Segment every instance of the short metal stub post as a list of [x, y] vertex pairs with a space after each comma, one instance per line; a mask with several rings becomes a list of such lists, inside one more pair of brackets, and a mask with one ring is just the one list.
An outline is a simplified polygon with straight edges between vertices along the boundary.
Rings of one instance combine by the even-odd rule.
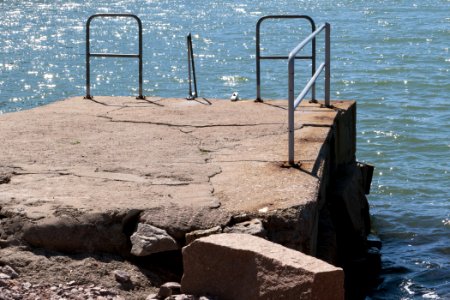
[[[189, 33], [186, 38], [187, 42], [187, 48], [188, 70], [188, 74], [189, 92], [188, 96], [185, 98], [188, 100], [193, 100], [198, 96], [196, 80], [196, 76], [194, 59], [192, 42], [192, 38], [191, 33]], [[192, 82], [194, 85], [194, 92], [192, 89]]]

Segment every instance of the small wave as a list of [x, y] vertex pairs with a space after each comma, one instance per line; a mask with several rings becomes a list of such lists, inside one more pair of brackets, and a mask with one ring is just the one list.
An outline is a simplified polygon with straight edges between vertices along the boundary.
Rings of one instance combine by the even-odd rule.
[[228, 75], [226, 76], [222, 76], [220, 79], [225, 82], [224, 85], [228, 86], [233, 87], [237, 85], [241, 82], [246, 82], [250, 80], [246, 77], [241, 76], [237, 75]]

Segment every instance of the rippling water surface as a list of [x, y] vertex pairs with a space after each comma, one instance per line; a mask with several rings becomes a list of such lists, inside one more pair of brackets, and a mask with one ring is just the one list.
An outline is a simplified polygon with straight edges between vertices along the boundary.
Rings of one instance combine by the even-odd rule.
[[[370, 200], [374, 224], [383, 241], [383, 282], [370, 298], [375, 299], [450, 299], [450, 207], [449, 190], [450, 110], [447, 99], [450, 93], [450, 0], [441, 0], [307, 1], [284, 0], [274, 1], [168, 1], [138, 0], [116, 1], [91, 0], [57, 1], [44, 0], [34, 1], [0, 0], [0, 114], [27, 109], [71, 96], [85, 94], [85, 21], [93, 13], [135, 13], [142, 19], [144, 28], [144, 95], [183, 97], [187, 95], [185, 36], [191, 31], [193, 35], [199, 91], [201, 96], [227, 98], [236, 90], [242, 98], [255, 98], [255, 25], [258, 18], [270, 14], [308, 14], [319, 23], [326, 21], [332, 24], [332, 94], [334, 99], [356, 99], [358, 103], [358, 159], [377, 165]], [[92, 63], [92, 95], [128, 95], [137, 93], [137, 62], [129, 59], [96, 59]], [[105, 51], [131, 53], [137, 51], [136, 27], [134, 21], [119, 19], [105, 23], [99, 19], [92, 22], [92, 47], [95, 52]], [[264, 54], [286, 54], [309, 29], [301, 22], [285, 21], [263, 25], [262, 45]], [[262, 65], [263, 98], [287, 98], [286, 61], [264, 61]], [[299, 74], [309, 66], [300, 62], [297, 68]]]

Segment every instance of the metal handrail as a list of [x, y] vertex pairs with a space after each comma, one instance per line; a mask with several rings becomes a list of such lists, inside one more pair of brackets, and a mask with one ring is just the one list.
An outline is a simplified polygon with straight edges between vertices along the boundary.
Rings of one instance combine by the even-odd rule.
[[[260, 27], [263, 21], [269, 19], [305, 19], [310, 22], [311, 28], [311, 32], [315, 32], [316, 28], [314, 20], [310, 17], [305, 15], [269, 15], [260, 18], [257, 22], [256, 27], [256, 102], [262, 102], [261, 94], [261, 90], [260, 88], [261, 84], [260, 69], [261, 69], [260, 60], [269, 59], [288, 59], [288, 56], [261, 56], [260, 41]], [[310, 56], [296, 56], [295, 59], [311, 59], [312, 63], [311, 70], [311, 76], [313, 76], [316, 68], [316, 44], [315, 39], [313, 39], [311, 51], [312, 55]], [[312, 99], [315, 100], [315, 87], [313, 84], [312, 95]]]
[[[189, 33], [186, 38], [187, 42], [187, 46], [188, 68], [188, 72], [189, 90], [189, 94], [187, 98], [187, 100], [193, 100], [198, 96], [197, 87], [196, 77], [195, 66], [193, 50], [192, 39], [191, 33]], [[192, 78], [193, 80], [194, 88], [194, 92], [192, 92]]]
[[[288, 115], [289, 137], [289, 164], [294, 165], [294, 114], [295, 110], [314, 85], [318, 77], [325, 68], [325, 106], [330, 107], [330, 32], [331, 28], [329, 23], [325, 23], [306, 38], [289, 53], [288, 64], [288, 102], [289, 110]], [[294, 101], [294, 92], [295, 58], [298, 52], [302, 50], [311, 40], [315, 41], [315, 37], [324, 30], [325, 28], [325, 62], [321, 64], [317, 70], [314, 70], [313, 75], [297, 98]]]
[[[128, 58], [139, 58], [139, 95], [136, 99], [145, 99], [145, 96], [143, 96], [143, 74], [143, 58], [142, 27], [142, 23], [139, 17], [135, 15], [131, 14], [94, 14], [89, 17], [86, 24], [86, 94], [85, 99], [92, 99], [90, 88], [90, 57], [105, 57]], [[90, 25], [91, 21], [95, 18], [101, 18], [103, 17], [129, 17], [134, 18], [137, 22], [139, 30], [139, 50], [138, 54], [125, 54], [103, 53], [90, 53]]]

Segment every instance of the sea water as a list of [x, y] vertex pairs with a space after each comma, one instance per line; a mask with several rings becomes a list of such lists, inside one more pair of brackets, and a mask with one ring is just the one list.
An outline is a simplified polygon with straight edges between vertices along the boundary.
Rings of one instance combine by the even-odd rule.
[[[329, 22], [332, 27], [332, 77], [331, 90], [333, 99], [356, 99], [358, 104], [358, 159], [375, 165], [376, 169], [369, 198], [374, 228], [383, 240], [381, 285], [368, 297], [372, 299], [450, 299], [450, 159], [450, 108], [448, 102], [450, 91], [450, 0], [375, 0], [297, 1], [293, 0], [263, 1], [191, 1], [129, 0], [125, 1], [81, 0], [66, 1], [36, 0], [30, 1], [0, 0], [0, 114], [27, 109], [69, 97], [85, 95], [85, 21], [93, 13], [134, 13], [142, 19], [144, 30], [144, 96], [185, 97], [188, 93], [186, 45], [185, 36], [192, 32], [198, 83], [199, 95], [208, 98], [229, 98], [233, 92], [239, 92], [241, 99], [255, 99], [255, 24], [260, 17], [272, 14], [304, 14], [313, 17], [317, 23]], [[92, 95], [136, 95], [138, 90], [138, 64], [136, 59], [110, 58], [92, 58]], [[136, 53], [138, 45], [136, 23], [133, 19], [96, 20], [91, 23], [92, 52]], [[263, 23], [261, 46], [263, 55], [285, 55], [309, 33], [310, 27], [304, 20], [272, 22]], [[287, 99], [287, 61], [262, 61], [262, 99]], [[296, 66], [296, 90], [300, 90], [310, 72], [308, 62], [299, 61]], [[319, 61], [323, 55], [323, 37], [318, 39]], [[319, 80], [317, 96], [323, 97], [323, 81]]]

